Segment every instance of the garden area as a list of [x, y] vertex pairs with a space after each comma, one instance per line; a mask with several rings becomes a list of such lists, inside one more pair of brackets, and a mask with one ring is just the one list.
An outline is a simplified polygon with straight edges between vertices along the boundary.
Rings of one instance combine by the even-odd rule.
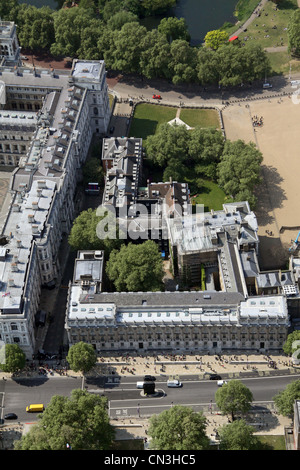
[[180, 116], [179, 114], [180, 119], [190, 127], [194, 127], [198, 126], [202, 128], [211, 128], [218, 129], [220, 128], [220, 124], [217, 111], [213, 109], [190, 109], [184, 108], [180, 110]]
[[153, 104], [143, 103], [136, 105], [132, 122], [129, 133], [129, 136], [138, 136], [143, 139], [144, 144], [149, 135], [155, 134], [156, 130], [160, 124], [168, 122], [176, 117], [177, 108], [173, 107], [161, 106]]
[[[246, 144], [242, 141], [232, 142], [224, 139], [221, 129], [217, 110], [208, 108], [204, 109], [184, 109], [145, 103], [139, 103], [135, 109], [129, 135], [142, 137], [146, 155], [143, 161], [143, 180], [142, 185], [146, 185], [148, 180], [152, 182], [175, 181], [189, 184], [192, 205], [203, 204], [206, 211], [215, 210], [221, 210], [224, 203], [236, 200], [248, 200], [251, 206], [255, 206], [256, 200], [252, 191], [255, 185], [260, 181], [258, 176], [262, 157], [251, 144]], [[183, 125], [168, 125], [169, 121], [173, 120], [176, 116], [192, 128], [188, 129]], [[246, 168], [251, 168], [251, 172], [244, 174]]]

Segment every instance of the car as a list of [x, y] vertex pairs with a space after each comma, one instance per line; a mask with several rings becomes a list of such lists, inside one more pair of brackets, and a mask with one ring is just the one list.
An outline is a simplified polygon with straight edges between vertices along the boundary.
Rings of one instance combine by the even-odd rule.
[[222, 387], [222, 386], [227, 384], [227, 381], [222, 380], [218, 380], [217, 385], [219, 386], [217, 387]]
[[144, 381], [151, 381], [151, 382], [156, 380], [157, 379], [153, 376], [149, 375], [145, 375], [144, 377]]
[[26, 56], [21, 56], [21, 59], [27, 61], [28, 59], [28, 57]]
[[178, 388], [182, 387], [182, 383], [178, 380], [168, 380], [167, 383], [167, 387], [172, 388]]
[[211, 374], [209, 378], [211, 380], [220, 380], [222, 379], [220, 375], [216, 374]]
[[115, 128], [113, 125], [110, 129], [110, 133], [112, 134], [114, 132]]
[[161, 99], [161, 95], [159, 95], [153, 94], [152, 98], [155, 99]]
[[9, 420], [19, 419], [18, 418], [18, 416], [14, 413], [7, 413], [4, 417], [4, 419]]

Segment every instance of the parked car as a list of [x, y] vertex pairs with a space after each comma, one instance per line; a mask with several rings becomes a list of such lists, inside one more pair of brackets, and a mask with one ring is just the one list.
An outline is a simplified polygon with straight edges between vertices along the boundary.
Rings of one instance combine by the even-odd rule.
[[211, 380], [220, 380], [222, 379], [220, 375], [216, 374], [211, 374], [209, 378]]
[[113, 125], [110, 129], [110, 133], [112, 134], [114, 132], [115, 128]]
[[18, 416], [14, 413], [7, 413], [4, 417], [4, 419], [9, 420], [13, 420], [18, 419]]
[[161, 95], [159, 95], [153, 94], [152, 98], [155, 99], [161, 99]]

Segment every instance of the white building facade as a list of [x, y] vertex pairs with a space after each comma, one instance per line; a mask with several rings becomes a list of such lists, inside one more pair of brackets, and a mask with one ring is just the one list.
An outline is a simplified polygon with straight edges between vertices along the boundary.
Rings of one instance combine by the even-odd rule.
[[[43, 70], [20, 69], [16, 72], [7, 68], [2, 70], [2, 79], [6, 87], [21, 92], [22, 88], [31, 88], [32, 92], [44, 90], [42, 105], [34, 118], [34, 131], [23, 134], [29, 137], [29, 143], [19, 160], [11, 179], [10, 189], [11, 195], [11, 203], [1, 235], [2, 253], [0, 260], [1, 283], [0, 288], [0, 341], [19, 344], [30, 359], [35, 350], [34, 318], [38, 308], [42, 286], [50, 287], [54, 285], [60, 271], [58, 252], [63, 234], [68, 234], [75, 215], [75, 204], [74, 199], [82, 165], [85, 161], [92, 137], [95, 132], [106, 133], [110, 116], [106, 80], [105, 64], [101, 61], [84, 62], [89, 72], [82, 72], [82, 63], [75, 60], [71, 72]], [[93, 86], [99, 102], [97, 129], [91, 105], [94, 92]], [[6, 122], [0, 118], [0, 136]], [[24, 110], [26, 120], [29, 115]]]

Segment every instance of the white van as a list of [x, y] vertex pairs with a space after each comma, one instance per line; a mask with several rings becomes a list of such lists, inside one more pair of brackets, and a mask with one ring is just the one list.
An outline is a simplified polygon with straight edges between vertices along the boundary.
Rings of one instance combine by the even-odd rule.
[[263, 86], [264, 89], [271, 88], [272, 88], [272, 85], [268, 83], [264, 83]]
[[218, 387], [222, 387], [222, 386], [227, 384], [227, 381], [221, 380], [217, 381], [217, 383]]
[[177, 380], [168, 380], [167, 382], [167, 386], [169, 387], [176, 388], [182, 387], [182, 383]]
[[144, 382], [137, 382], [136, 387], [138, 389], [143, 389], [144, 385]]

